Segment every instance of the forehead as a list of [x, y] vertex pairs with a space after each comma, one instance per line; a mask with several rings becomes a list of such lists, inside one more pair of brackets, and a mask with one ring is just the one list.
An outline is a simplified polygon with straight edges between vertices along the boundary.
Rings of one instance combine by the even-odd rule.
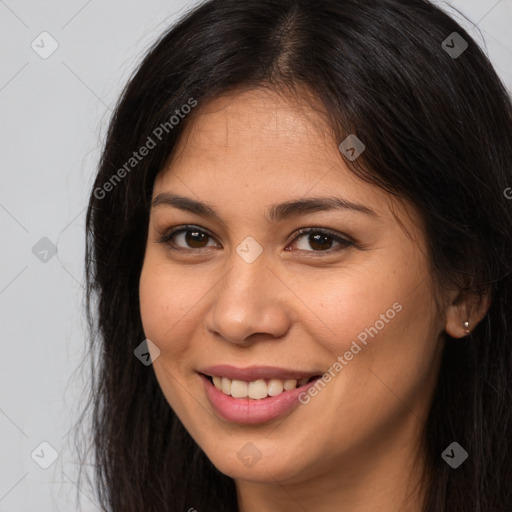
[[263, 149], [273, 152], [267, 156], [275, 160], [278, 152], [284, 152], [288, 156], [296, 155], [308, 160], [313, 158], [317, 161], [327, 157], [326, 149], [334, 143], [328, 136], [328, 126], [322, 110], [316, 101], [284, 96], [265, 89], [256, 89], [234, 93], [210, 101], [196, 109], [178, 144], [177, 153], [194, 151], [196, 157], [206, 152], [211, 157], [236, 149], [237, 153], [244, 153], [253, 160], [265, 160], [267, 153]]
[[390, 204], [398, 212], [406, 213], [407, 206], [383, 190], [356, 177], [349, 169], [338, 148], [339, 142], [334, 139], [324, 113], [317, 101], [306, 94], [302, 102], [298, 97], [286, 98], [264, 88], [227, 95], [198, 106], [189, 120], [170, 160], [155, 181], [154, 195], [163, 191], [169, 191], [223, 205], [244, 203], [245, 208], [252, 204], [260, 209], [265, 203], [274, 204], [291, 199], [314, 197], [338, 196], [349, 201], [371, 203], [371, 208], [383, 217], [391, 215]]
[[290, 178], [300, 179], [311, 186], [335, 165], [344, 166], [336, 142], [328, 136], [329, 129], [317, 105], [293, 98], [285, 99], [280, 95], [265, 89], [256, 89], [227, 95], [198, 106], [189, 120], [169, 161], [158, 179], [159, 184], [169, 168], [176, 174], [186, 169], [189, 176], [201, 174], [202, 179], [214, 173], [216, 178], [229, 177], [231, 184], [234, 178], [250, 180], [252, 186], [270, 181], [273, 185], [291, 186]]

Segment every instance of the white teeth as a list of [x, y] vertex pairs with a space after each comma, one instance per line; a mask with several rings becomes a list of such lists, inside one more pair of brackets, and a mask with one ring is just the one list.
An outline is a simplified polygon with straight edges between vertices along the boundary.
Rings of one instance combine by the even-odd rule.
[[213, 378], [213, 382], [215, 386], [218, 390], [222, 390], [222, 378], [215, 376]]
[[278, 379], [259, 379], [255, 381], [248, 382], [236, 379], [232, 380], [225, 377], [213, 376], [213, 382], [214, 386], [225, 394], [237, 398], [265, 399], [268, 396], [276, 396], [285, 391], [291, 391], [306, 384], [310, 379], [306, 377], [299, 379], [288, 379], [284, 380]]
[[271, 396], [275, 396], [283, 392], [284, 387], [282, 381], [277, 379], [271, 379], [268, 384], [268, 395]]
[[231, 384], [231, 396], [235, 397], [236, 398], [242, 398], [247, 397], [248, 391], [248, 383], [244, 381], [237, 380], [233, 380]]
[[260, 379], [249, 383], [248, 388], [248, 396], [253, 399], [261, 399], [267, 397], [267, 385], [264, 379]]
[[221, 389], [224, 394], [230, 395], [231, 391], [231, 380], [223, 377], [221, 381]]
[[284, 389], [288, 391], [295, 389], [297, 384], [297, 380], [295, 379], [289, 379], [284, 382]]

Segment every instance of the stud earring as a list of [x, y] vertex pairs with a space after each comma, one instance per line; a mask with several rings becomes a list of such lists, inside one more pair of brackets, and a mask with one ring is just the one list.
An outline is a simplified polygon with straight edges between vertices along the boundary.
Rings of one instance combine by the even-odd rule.
[[463, 324], [463, 326], [467, 335], [468, 334], [470, 333], [469, 325], [469, 321], [464, 321]]

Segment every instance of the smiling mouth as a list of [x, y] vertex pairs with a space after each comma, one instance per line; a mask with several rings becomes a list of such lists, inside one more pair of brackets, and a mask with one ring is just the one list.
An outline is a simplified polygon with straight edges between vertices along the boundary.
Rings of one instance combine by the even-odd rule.
[[210, 381], [215, 388], [228, 396], [235, 398], [249, 398], [255, 400], [260, 400], [271, 397], [277, 396], [288, 391], [291, 391], [304, 386], [321, 377], [321, 375], [317, 375], [298, 379], [259, 379], [252, 381], [246, 381], [218, 376], [213, 376], [201, 374]]

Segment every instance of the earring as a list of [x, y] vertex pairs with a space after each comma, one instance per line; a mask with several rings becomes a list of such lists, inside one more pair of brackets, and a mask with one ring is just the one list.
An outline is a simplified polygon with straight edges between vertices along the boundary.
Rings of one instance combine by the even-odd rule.
[[469, 321], [464, 321], [463, 324], [463, 326], [467, 335], [468, 334], [470, 333], [469, 325]]

